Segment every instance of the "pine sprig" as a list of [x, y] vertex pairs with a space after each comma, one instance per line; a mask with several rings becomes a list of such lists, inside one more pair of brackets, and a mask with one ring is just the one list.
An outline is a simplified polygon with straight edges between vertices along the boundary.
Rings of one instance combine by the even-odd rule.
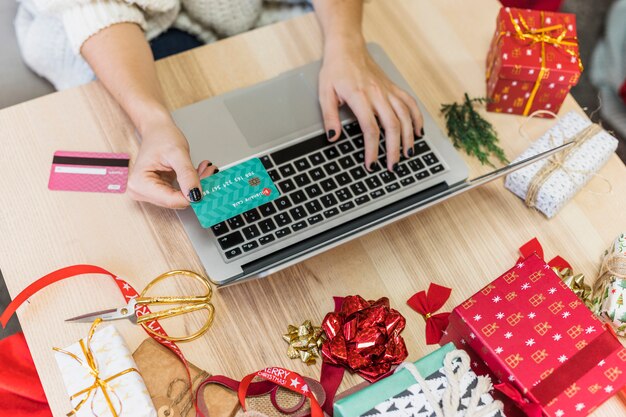
[[446, 125], [448, 132], [448, 136], [452, 138], [454, 147], [463, 149], [467, 154], [477, 157], [481, 164], [486, 164], [490, 166], [495, 167], [490, 160], [491, 155], [502, 163], [509, 163], [503, 151], [498, 145], [498, 138], [493, 126], [478, 113], [474, 108], [475, 104], [483, 105], [489, 100], [485, 98], [470, 98], [467, 93], [464, 94], [465, 100], [462, 104], [456, 103], [446, 104], [442, 105], [441, 110], [446, 120]]

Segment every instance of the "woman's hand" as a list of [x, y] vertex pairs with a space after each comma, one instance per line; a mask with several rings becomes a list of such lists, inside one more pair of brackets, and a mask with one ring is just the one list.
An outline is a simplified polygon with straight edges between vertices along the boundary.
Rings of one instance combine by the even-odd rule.
[[348, 105], [358, 120], [364, 135], [366, 169], [371, 171], [377, 164], [380, 131], [377, 120], [384, 129], [388, 171], [396, 170], [401, 150], [408, 159], [413, 155], [414, 135], [420, 137], [424, 136], [422, 115], [413, 97], [395, 85], [369, 55], [362, 38], [359, 36], [354, 39], [327, 39], [325, 49], [323, 64], [319, 79], [319, 95], [326, 131], [331, 142], [340, 138], [341, 126], [338, 107], [344, 104]]
[[[189, 154], [189, 146], [183, 134], [170, 119], [165, 121], [149, 125], [142, 133], [142, 141], [140, 149], [130, 174], [128, 185], [129, 195], [136, 200], [149, 202], [161, 206], [174, 209], [181, 209], [189, 206], [190, 202], [199, 201], [202, 197], [202, 192], [199, 180], [220, 171], [208, 161], [202, 161], [196, 169], [192, 164]], [[174, 179], [179, 183], [180, 190], [173, 186]]]
[[[170, 208], [186, 208], [190, 201], [198, 201], [203, 197], [199, 179], [210, 175], [218, 171], [209, 161], [202, 161], [196, 170], [193, 166], [189, 154], [189, 146], [183, 134], [176, 126], [165, 104], [157, 77], [152, 53], [141, 28], [135, 23], [119, 23], [109, 26], [87, 39], [81, 48], [81, 53], [93, 69], [99, 80], [127, 113], [142, 138], [141, 146], [131, 171], [128, 183], [128, 194], [135, 199]], [[174, 179], [180, 186], [180, 190], [173, 186]]]

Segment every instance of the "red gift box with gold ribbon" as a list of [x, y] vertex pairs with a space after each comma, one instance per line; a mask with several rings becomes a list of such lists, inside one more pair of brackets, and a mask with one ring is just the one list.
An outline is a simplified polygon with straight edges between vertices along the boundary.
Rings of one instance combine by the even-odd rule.
[[626, 385], [626, 350], [615, 337], [561, 280], [548, 264], [534, 253], [519, 260], [515, 266], [455, 308], [450, 316], [450, 324], [440, 343], [454, 342], [460, 348], [469, 348], [481, 359], [474, 362], [477, 373], [483, 374], [485, 369], [481, 365], [486, 364], [490, 373], [498, 383], [495, 387], [519, 404], [529, 416], [567, 417], [587, 415]]
[[570, 90], [579, 80], [582, 70], [576, 34], [576, 15], [570, 14], [511, 8], [500, 9], [497, 19], [497, 28], [491, 44], [487, 60], [487, 95], [490, 100], [487, 106], [488, 111], [524, 115], [528, 115], [538, 110], [547, 110], [557, 113]]

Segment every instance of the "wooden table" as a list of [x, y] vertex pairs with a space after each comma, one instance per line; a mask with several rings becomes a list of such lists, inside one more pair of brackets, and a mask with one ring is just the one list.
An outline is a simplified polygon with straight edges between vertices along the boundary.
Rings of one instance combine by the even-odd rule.
[[[449, 310], [513, 265], [519, 245], [536, 235], [547, 249], [546, 257], [559, 254], [573, 262], [576, 269], [594, 278], [602, 252], [619, 232], [626, 230], [626, 216], [620, 213], [626, 205], [626, 168], [615, 155], [601, 173], [614, 185], [610, 196], [583, 191], [551, 221], [526, 207], [498, 181], [379, 230], [264, 279], [218, 290], [213, 299], [218, 316], [207, 336], [181, 347], [189, 360], [212, 373], [239, 377], [265, 366], [280, 365], [317, 378], [320, 364], [310, 367], [287, 358], [281, 336], [288, 324], [310, 319], [319, 323], [332, 306], [332, 295], [360, 294], [367, 298], [389, 297], [392, 305], [407, 317], [408, 323], [404, 335], [412, 361], [435, 349], [425, 345], [424, 321], [405, 304], [407, 299], [432, 281], [455, 288], [447, 306]], [[125, 277], [139, 290], [156, 275], [171, 269], [186, 268], [202, 272], [202, 268], [174, 212], [135, 202], [124, 195], [52, 192], [46, 188], [53, 151], [60, 150], [127, 152], [135, 156], [138, 145], [131, 122], [98, 82], [75, 88], [0, 111], [1, 167], [0, 266], [13, 297], [31, 281], [57, 268], [78, 263], [97, 264]], [[496, 0], [455, 1], [376, 0], [366, 5], [364, 27], [367, 39], [381, 44], [442, 127], [439, 104], [461, 99], [464, 92], [477, 97], [485, 94], [485, 60], [498, 8]], [[237, 88], [253, 84], [320, 57], [323, 40], [313, 14], [196, 49], [157, 63], [168, 105], [173, 109]], [[95, 276], [60, 283], [41, 292], [19, 311], [20, 319], [54, 415], [64, 415], [70, 408], [51, 346], [65, 347], [87, 334], [88, 324], [64, 324], [64, 318], [119, 304], [122, 300], [114, 285]], [[514, 157], [530, 144], [517, 133], [522, 117], [486, 114], [499, 133], [508, 156]], [[146, 336], [142, 330], [124, 321], [115, 323], [133, 350]], [[616, 397], [597, 410], [596, 415], [621, 417], [626, 409]], [[551, 125], [551, 121], [531, 121], [529, 137], [537, 137]], [[475, 175], [487, 171], [472, 158], [465, 158]], [[561, 113], [581, 109], [569, 96]], [[360, 378], [346, 376], [342, 388], [355, 384]], [[590, 188], [602, 188], [602, 182], [592, 181]]]

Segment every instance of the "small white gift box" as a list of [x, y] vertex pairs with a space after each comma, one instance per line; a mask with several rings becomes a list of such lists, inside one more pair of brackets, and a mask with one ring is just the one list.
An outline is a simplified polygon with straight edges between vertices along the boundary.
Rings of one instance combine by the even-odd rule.
[[55, 358], [61, 371], [65, 386], [77, 417], [151, 417], [156, 417], [157, 413], [141, 376], [130, 352], [123, 339], [113, 325], [95, 331], [95, 322], [88, 337], [63, 349], [55, 349]]
[[550, 218], [557, 214], [561, 209], [606, 163], [617, 148], [618, 140], [602, 129], [598, 125], [594, 125], [586, 118], [574, 112], [569, 112], [560, 121], [535, 142], [513, 162], [517, 162], [553, 148], [571, 140], [576, 140], [575, 144], [550, 158], [539, 161], [508, 175], [505, 181], [505, 187], [524, 200], [528, 206], [535, 208]]

